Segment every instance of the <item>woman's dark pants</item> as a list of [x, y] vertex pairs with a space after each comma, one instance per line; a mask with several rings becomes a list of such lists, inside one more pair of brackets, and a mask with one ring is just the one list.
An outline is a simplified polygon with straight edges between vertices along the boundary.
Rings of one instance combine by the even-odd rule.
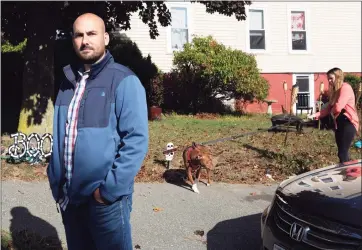
[[356, 130], [352, 123], [350, 121], [345, 115], [342, 114], [338, 116], [336, 120], [337, 124], [337, 129], [335, 132], [335, 138], [338, 149], [338, 155], [340, 162], [341, 164], [350, 160], [349, 153], [349, 148], [350, 148], [354, 138], [356, 134]]

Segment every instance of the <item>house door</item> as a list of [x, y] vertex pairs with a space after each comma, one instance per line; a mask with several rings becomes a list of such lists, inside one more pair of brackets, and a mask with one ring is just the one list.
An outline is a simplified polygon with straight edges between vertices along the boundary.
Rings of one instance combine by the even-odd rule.
[[298, 95], [297, 98], [297, 102], [294, 106], [294, 110], [299, 114], [301, 113], [306, 114], [311, 112], [308, 108], [312, 108], [312, 112], [316, 112], [315, 111], [315, 107], [314, 90], [314, 74], [293, 74], [293, 85], [297, 84], [299, 87]]

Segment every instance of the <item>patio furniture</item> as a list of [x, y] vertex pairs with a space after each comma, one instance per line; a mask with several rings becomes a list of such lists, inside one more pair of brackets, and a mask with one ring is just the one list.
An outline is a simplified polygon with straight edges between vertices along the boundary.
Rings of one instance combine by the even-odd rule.
[[299, 93], [297, 96], [296, 113], [297, 114], [298, 114], [298, 110], [300, 110], [302, 115], [304, 109], [308, 111], [308, 113], [312, 114], [313, 111], [313, 107], [310, 106], [309, 101], [310, 94], [308, 93]]

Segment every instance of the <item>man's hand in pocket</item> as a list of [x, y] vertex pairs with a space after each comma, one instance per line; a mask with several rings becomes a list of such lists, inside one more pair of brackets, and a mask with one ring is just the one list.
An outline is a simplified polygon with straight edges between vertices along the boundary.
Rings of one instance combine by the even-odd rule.
[[94, 192], [93, 195], [94, 199], [98, 202], [104, 204], [106, 203], [102, 198], [98, 187]]

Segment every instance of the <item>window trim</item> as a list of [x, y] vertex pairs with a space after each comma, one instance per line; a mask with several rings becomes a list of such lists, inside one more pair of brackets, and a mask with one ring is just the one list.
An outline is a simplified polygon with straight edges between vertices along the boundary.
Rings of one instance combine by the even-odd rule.
[[[287, 15], [288, 21], [287, 19], [288, 41], [288, 45], [289, 53], [292, 54], [310, 54], [311, 52], [311, 44], [310, 40], [311, 36], [310, 21], [310, 12], [307, 8], [301, 7], [296, 7], [292, 6], [294, 7], [288, 7], [287, 10]], [[292, 47], [292, 36], [291, 21], [292, 11], [296, 11], [298, 12], [303, 11], [305, 14], [305, 23], [306, 41], [306, 45], [307, 49], [305, 50], [293, 50]]]
[[[191, 8], [191, 2], [165, 2], [166, 6], [171, 12], [171, 8], [185, 8], [187, 13], [188, 34], [188, 42], [190, 43], [192, 40], [192, 35], [193, 31], [192, 24], [192, 20], [191, 15], [192, 17]], [[167, 27], [166, 34], [166, 53], [169, 54], [173, 54], [174, 51], [180, 51], [182, 50], [178, 50], [172, 49], [171, 44], [171, 24]]]
[[[316, 108], [315, 93], [314, 86], [315, 88], [314, 74], [312, 73], [294, 73], [292, 77], [293, 85], [297, 84], [296, 83], [297, 77], [301, 76], [304, 77], [308, 77], [309, 81], [309, 92], [297, 92], [300, 93], [308, 93], [310, 94], [309, 99], [310, 106], [313, 108], [313, 112], [315, 112]], [[294, 110], [297, 111], [296, 108], [297, 108], [296, 103], [293, 106]], [[305, 110], [303, 112], [307, 113], [309, 111]]]
[[[245, 45], [246, 43], [246, 47], [245, 51], [248, 53], [259, 54], [264, 54], [269, 53], [270, 45], [267, 38], [269, 37], [268, 21], [267, 23], [268, 17], [267, 9], [265, 6], [257, 5], [255, 6], [247, 6], [246, 9], [247, 17], [245, 22], [245, 26], [246, 32], [245, 31], [246, 36], [245, 38], [246, 40]], [[250, 10], [263, 11], [264, 26], [265, 42], [265, 49], [251, 49], [250, 46], [250, 28], [249, 30], [250, 22], [250, 18], [249, 12]]]

